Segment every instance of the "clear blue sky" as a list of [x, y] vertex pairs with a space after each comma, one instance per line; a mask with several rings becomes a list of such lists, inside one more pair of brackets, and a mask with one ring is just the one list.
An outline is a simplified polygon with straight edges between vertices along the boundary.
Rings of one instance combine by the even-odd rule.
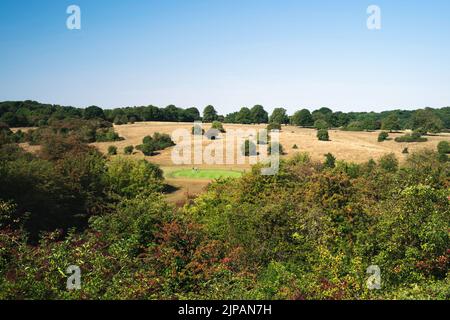
[[[276, 107], [286, 107], [290, 113], [302, 107], [313, 109], [325, 106], [344, 111], [386, 110], [396, 108], [441, 107], [450, 105], [450, 1], [382, 0], [303, 1], [299, 0], [126, 0], [0, 0], [0, 100], [19, 100], [30, 99], [51, 103], [78, 106], [98, 105], [104, 108], [152, 104], [162, 106], [174, 104], [180, 107], [196, 106], [201, 109], [211, 103], [224, 115], [243, 106], [264, 105], [268, 111]], [[82, 30], [72, 32], [66, 28], [66, 8], [72, 4], [80, 5], [82, 13]], [[380, 6], [382, 13], [382, 28], [379, 32], [366, 29], [367, 7], [372, 4]]]

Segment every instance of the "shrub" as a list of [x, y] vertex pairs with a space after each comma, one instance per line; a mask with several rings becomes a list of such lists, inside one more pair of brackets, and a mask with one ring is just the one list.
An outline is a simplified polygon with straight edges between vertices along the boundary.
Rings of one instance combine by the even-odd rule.
[[129, 158], [116, 157], [108, 163], [107, 177], [109, 188], [116, 193], [123, 196], [133, 197], [143, 192], [157, 191], [161, 190], [162, 186], [163, 172], [158, 166], [145, 160], [137, 160]]
[[409, 152], [408, 148], [406, 147], [405, 147], [402, 152], [404, 154], [408, 154]]
[[247, 139], [248, 140], [245, 140], [241, 147], [241, 154], [245, 156], [253, 156], [257, 155], [256, 146], [254, 142]]
[[380, 167], [384, 170], [389, 172], [393, 172], [397, 171], [399, 163], [397, 159], [393, 153], [389, 153], [391, 154], [384, 155], [384, 156], [380, 158], [379, 163]]
[[141, 151], [146, 156], [153, 156], [158, 149], [156, 145], [153, 141], [149, 141], [151, 142], [148, 142], [138, 146], [137, 149]]
[[360, 121], [352, 121], [346, 126], [341, 130], [348, 131], [364, 131], [364, 123]]
[[378, 136], [378, 142], [382, 142], [388, 139], [389, 135], [389, 133], [385, 131], [382, 131]]
[[267, 129], [269, 132], [273, 130], [280, 130], [281, 132], [281, 125], [278, 123], [269, 123], [267, 127]]
[[134, 148], [131, 144], [130, 146], [126, 146], [124, 149], [124, 154], [129, 155], [131, 155], [133, 153], [134, 149]]
[[295, 143], [292, 148], [294, 149], [298, 149], [298, 147]]
[[108, 155], [116, 155], [117, 153], [117, 147], [112, 145], [108, 147]]
[[450, 143], [447, 141], [441, 141], [440, 143], [439, 141], [437, 148], [439, 156], [439, 160], [442, 162], [447, 162], [449, 159], [448, 155], [446, 154], [450, 153]]
[[327, 153], [326, 155], [325, 153], [325, 159], [324, 166], [329, 168], [333, 168], [335, 167], [336, 159], [331, 153]]
[[321, 129], [317, 131], [317, 137], [319, 141], [329, 141], [329, 135], [328, 130], [324, 129]]
[[447, 141], [440, 141], [438, 144], [437, 149], [439, 154], [445, 154], [450, 153], [450, 143]]
[[327, 129], [329, 128], [329, 124], [324, 120], [323, 119], [319, 119], [315, 121], [314, 126], [316, 129], [321, 130]]
[[107, 142], [118, 141], [123, 140], [114, 130], [113, 128], [99, 128], [101, 129], [97, 129], [95, 133], [95, 141], [98, 142]]
[[408, 133], [403, 136], [395, 138], [395, 141], [400, 143], [402, 142], [406, 143], [419, 142], [425, 142], [429, 139], [422, 137], [421, 137], [420, 133], [416, 132], [415, 132], [411, 134]]
[[222, 123], [218, 121], [213, 121], [211, 128], [214, 129], [218, 130], [222, 133], [225, 133], [226, 132], [224, 128], [223, 127]]
[[157, 132], [152, 136], [145, 136], [143, 139], [143, 144], [136, 147], [136, 149], [142, 151], [144, 155], [149, 156], [153, 156], [156, 151], [163, 150], [176, 144], [171, 140], [171, 137], [167, 134], [162, 134]]

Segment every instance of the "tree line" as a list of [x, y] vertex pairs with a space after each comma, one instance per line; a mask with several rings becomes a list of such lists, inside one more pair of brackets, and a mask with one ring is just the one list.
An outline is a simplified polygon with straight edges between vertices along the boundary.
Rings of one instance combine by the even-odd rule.
[[261, 105], [256, 105], [251, 108], [243, 107], [238, 111], [225, 115], [220, 115], [214, 107], [210, 105], [205, 107], [202, 113], [195, 107], [184, 109], [172, 105], [162, 108], [150, 105], [146, 106], [105, 109], [95, 106], [91, 106], [84, 109], [67, 106], [44, 104], [33, 101], [7, 101], [0, 103], [0, 121], [10, 127], [17, 127], [44, 126], [56, 120], [61, 120], [69, 118], [94, 119], [102, 119], [118, 125], [143, 121], [191, 122], [201, 120], [205, 122], [221, 121], [226, 123], [249, 124], [271, 123], [288, 124], [304, 127], [314, 127], [318, 129], [337, 128], [352, 131], [375, 130], [381, 129], [391, 131], [409, 129], [415, 130], [420, 129], [426, 132], [436, 133], [446, 129], [450, 129], [450, 106], [439, 109], [428, 108], [416, 110], [396, 110], [380, 112], [335, 112], [325, 107], [312, 111], [305, 108], [297, 111], [290, 116], [285, 108], [275, 108], [270, 115]]

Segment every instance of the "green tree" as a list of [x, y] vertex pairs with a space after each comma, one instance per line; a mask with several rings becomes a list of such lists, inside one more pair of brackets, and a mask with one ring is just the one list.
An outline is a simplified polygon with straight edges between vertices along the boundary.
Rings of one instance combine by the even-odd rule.
[[392, 113], [384, 119], [382, 120], [382, 124], [381, 129], [383, 130], [387, 130], [390, 132], [401, 129], [399, 119], [397, 115]]
[[217, 121], [214, 121], [212, 124], [211, 128], [214, 129], [218, 130], [223, 133], [225, 133], [226, 132], [221, 122]]
[[212, 122], [218, 119], [218, 115], [217, 112], [213, 106], [209, 105], [204, 109], [203, 114], [203, 121], [206, 122]]
[[112, 145], [108, 147], [108, 155], [116, 155], [117, 153], [117, 147]]
[[388, 139], [389, 135], [388, 132], [384, 131], [382, 131], [378, 136], [378, 142], [382, 142]]
[[89, 120], [90, 119], [94, 119], [98, 118], [101, 119], [105, 119], [105, 115], [103, 110], [100, 108], [96, 106], [90, 106], [84, 110], [84, 118]]
[[140, 160], [129, 158], [116, 157], [108, 163], [107, 172], [107, 179], [110, 190], [122, 196], [133, 197], [144, 192], [153, 192], [162, 190], [163, 171], [158, 166], [145, 160]]
[[302, 127], [312, 126], [314, 123], [312, 116], [309, 110], [305, 109], [302, 109], [302, 110], [295, 112], [293, 116], [292, 117], [292, 123], [297, 126], [304, 126]]
[[134, 146], [130, 145], [131, 146], [126, 146], [124, 149], [124, 154], [129, 155], [131, 155], [132, 154], [134, 150]]
[[329, 141], [329, 134], [327, 129], [319, 129], [317, 132], [317, 137], [319, 141]]
[[399, 164], [398, 160], [395, 155], [396, 154], [391, 153], [383, 156], [379, 159], [379, 166], [384, 170], [388, 172], [394, 172], [398, 170], [398, 166]]
[[288, 124], [289, 122], [289, 116], [288, 118], [286, 109], [282, 108], [275, 108], [272, 113], [269, 119], [270, 124], [271, 123]]
[[335, 167], [336, 159], [331, 153], [327, 153], [326, 155], [325, 153], [325, 159], [324, 166], [328, 168], [333, 168]]
[[319, 130], [327, 129], [329, 128], [329, 124], [324, 120], [320, 119], [314, 122], [314, 127]]
[[252, 114], [249, 108], [245, 107], [244, 107], [242, 108], [241, 108], [236, 117], [236, 122], [243, 124], [249, 124], [253, 123], [253, 119]]
[[441, 119], [434, 113], [432, 109], [427, 108], [427, 109], [415, 111], [413, 115], [411, 120], [412, 124], [412, 129], [416, 130], [417, 129], [421, 129], [427, 132], [433, 133], [437, 133], [441, 131], [443, 127], [443, 123]]
[[268, 113], [264, 110], [263, 106], [259, 105], [256, 105], [250, 110], [251, 114], [252, 123], [260, 124], [263, 123], [268, 123]]

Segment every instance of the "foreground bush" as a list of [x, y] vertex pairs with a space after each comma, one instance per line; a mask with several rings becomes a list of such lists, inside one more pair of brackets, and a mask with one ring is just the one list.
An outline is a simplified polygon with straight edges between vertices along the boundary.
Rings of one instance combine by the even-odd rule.
[[[161, 170], [147, 161], [118, 156], [108, 161], [93, 149], [80, 152], [72, 148], [67, 155], [55, 160], [45, 160], [26, 153], [17, 146], [5, 145], [0, 150], [0, 298], [5, 299], [398, 299], [450, 299], [449, 253], [448, 249], [450, 217], [448, 182], [450, 163], [439, 161], [439, 154], [429, 150], [412, 153], [401, 166], [392, 154], [360, 165], [341, 161], [328, 154], [326, 163], [315, 162], [304, 152], [280, 163], [280, 172], [272, 176], [261, 175], [261, 165], [255, 166], [240, 179], [215, 181], [208, 190], [183, 208], [177, 209], [167, 204], [162, 193], [164, 183]], [[66, 267], [77, 264], [82, 270], [82, 290], [66, 291]], [[381, 267], [382, 290], [368, 290], [366, 269], [372, 264]], [[84, 215], [85, 227], [70, 230], [80, 215]], [[32, 234], [39, 240], [29, 243]]]

